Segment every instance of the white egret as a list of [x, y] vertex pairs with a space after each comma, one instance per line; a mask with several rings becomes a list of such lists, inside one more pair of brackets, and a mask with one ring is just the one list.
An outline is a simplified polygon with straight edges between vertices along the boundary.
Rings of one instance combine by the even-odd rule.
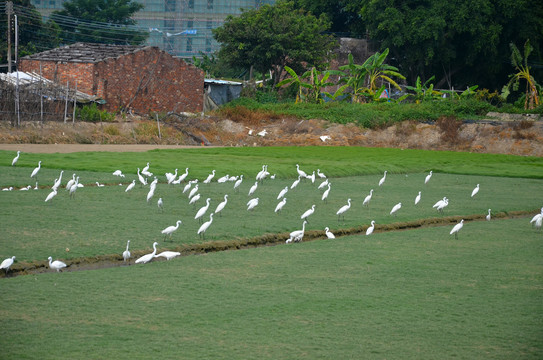
[[216, 170], [212, 170], [212, 173], [208, 175], [208, 176], [203, 182], [203, 183], [208, 184], [209, 184], [215, 175]]
[[185, 173], [181, 174], [178, 179], [179, 183], [185, 180], [185, 179], [188, 175], [188, 171], [189, 169], [188, 166], [185, 170]]
[[369, 195], [366, 196], [363, 202], [363, 206], [369, 206], [370, 200], [371, 202], [373, 191], [375, 190], [371, 189]]
[[149, 262], [150, 261], [155, 257], [156, 251], [156, 247], [158, 244], [158, 242], [154, 242], [153, 245], [153, 252], [142, 256], [135, 261], [136, 264], [140, 263], [144, 264]]
[[367, 228], [366, 233], [366, 235], [371, 235], [373, 233], [375, 226], [375, 221], [372, 220], [371, 223], [371, 225]]
[[4, 269], [7, 276], [7, 274], [14, 261], [16, 257], [14, 256], [10, 257], [12, 258], [8, 258], [4, 259], [0, 265], [0, 269]]
[[38, 185], [38, 181], [37, 180], [34, 188], [32, 189], [37, 190], [39, 189]]
[[392, 210], [390, 211], [390, 215], [395, 215], [396, 212], [400, 209], [402, 205], [401, 202], [393, 206]]
[[258, 133], [259, 136], [263, 137], [267, 135], [267, 130], [266, 129], [259, 132]]
[[138, 167], [137, 169], [137, 173], [138, 179], [140, 183], [142, 186], [147, 185], [147, 181], [146, 180], [140, 173], [140, 169]]
[[190, 199], [198, 192], [199, 186], [197, 183], [194, 188], [193, 187], [189, 193], [188, 198]]
[[194, 218], [194, 219], [198, 219], [199, 222], [203, 222], [202, 221], [201, 217], [206, 213], [210, 205], [210, 198], [207, 198], [206, 201], [206, 205], [200, 208], [197, 212]]
[[347, 200], [348, 204], [341, 207], [336, 213], [338, 216], [338, 223], [340, 220], [340, 216], [344, 215], [343, 216], [343, 220], [344, 220], [344, 216], [345, 212], [346, 212], [350, 209], [351, 205], [351, 200], [350, 198]]
[[328, 135], [323, 135], [319, 137], [322, 142], [326, 142], [327, 140], [331, 140], [331, 137]]
[[321, 200], [327, 202], [327, 198], [330, 192], [331, 187], [331, 183], [328, 183], [328, 187], [324, 192], [321, 198]]
[[10, 188], [2, 188], [2, 191], [12, 191], [13, 189], [13, 187], [8, 187]]
[[419, 191], [418, 194], [415, 199], [415, 205], [416, 205], [420, 202], [421, 198], [421, 191]]
[[299, 164], [296, 164], [297, 171], [300, 177], [307, 178], [307, 173], [300, 169]]
[[161, 232], [164, 236], [164, 239], [167, 235], [171, 239], [172, 234], [177, 230], [178, 230], [179, 226], [182, 222], [181, 220], [178, 220], [175, 226], [169, 226], [162, 230]]
[[458, 232], [462, 229], [464, 220], [462, 219], [459, 223], [454, 226], [450, 232], [451, 236], [453, 234], [455, 235], [455, 239], [458, 239]]
[[325, 174], [320, 172], [320, 169], [317, 169], [317, 174], [319, 178], [326, 178], [326, 175]]
[[257, 181], [261, 180], [264, 175], [264, 174], [266, 171], [266, 165], [262, 165], [262, 169], [258, 172], [255, 178]]
[[258, 197], [250, 200], [247, 204], [247, 210], [249, 211], [253, 209], [257, 206], [259, 202], [259, 198]]
[[335, 237], [335, 235], [330, 231], [328, 227], [325, 227], [325, 233], [328, 239], [334, 239]]
[[155, 188], [156, 187], [150, 187], [149, 191], [147, 195], [146, 201], [147, 201], [148, 204], [154, 195], [155, 189]]
[[205, 241], [205, 233], [210, 226], [213, 220], [213, 217], [214, 213], [211, 213], [210, 216], [210, 220], [202, 224], [199, 229], [197, 233], [199, 236], [200, 234]]
[[318, 187], [318, 189], [321, 189], [325, 187], [329, 184], [329, 180], [327, 179], [321, 183]]
[[12, 163], [12, 164], [10, 165], [15, 166], [18, 161], [18, 160], [20, 156], [21, 151], [17, 151], [17, 155], [13, 158]]
[[477, 184], [477, 185], [473, 190], [471, 194], [471, 197], [474, 197], [479, 191], [479, 184]]
[[39, 166], [35, 168], [32, 172], [30, 176], [31, 178], [35, 178], [37, 181], [37, 177], [39, 170], [40, 172], [41, 166], [42, 161], [39, 161], [38, 165]]
[[20, 189], [18, 190], [23, 191], [27, 191], [33, 186], [29, 185]]
[[199, 193], [195, 195], [190, 199], [189, 204], [190, 206], [190, 204], [194, 204], [201, 198], [201, 194]]
[[170, 184], [176, 179], [178, 170], [177, 167], [174, 172], [175, 173], [165, 173], [165, 175], [167, 179], [167, 184]]
[[130, 254], [129, 248], [130, 240], [127, 241], [126, 249], [122, 254], [124, 262], [130, 261], [129, 260], [131, 256], [131, 252]]
[[75, 183], [76, 174], [75, 173], [72, 175], [72, 179], [71, 179], [67, 182], [66, 187], [65, 187], [67, 191], [69, 191], [74, 183]]
[[448, 206], [449, 202], [449, 201], [446, 197], [444, 201], [439, 204], [436, 208], [439, 212], [443, 213], [443, 209]]
[[288, 191], [288, 186], [287, 186], [281, 190], [277, 197], [277, 200], [281, 199]]
[[79, 176], [78, 176], [75, 181], [75, 183], [71, 186], [69, 190], [69, 194], [71, 198], [75, 197], [76, 190], [78, 189], [79, 180]]
[[122, 172], [121, 170], [115, 170], [112, 174], [115, 176], [123, 177], [124, 179], [125, 175]]
[[302, 228], [303, 229], [294, 231], [289, 234], [289, 240], [288, 238], [286, 242], [289, 243], [293, 241], [296, 242], [300, 242], [304, 239], [303, 238], [305, 231], [305, 227], [307, 223], [307, 221], [304, 221], [303, 224]]
[[297, 180], [294, 181], [291, 186], [290, 189], [293, 189], [300, 183], [301, 179], [302, 176], [300, 175]]
[[229, 174], [227, 174], [223, 176], [216, 181], [219, 183], [224, 183], [228, 181], [230, 177]]
[[63, 169], [60, 173], [59, 178], [55, 180], [55, 184], [54, 182], [52, 189], [58, 190], [58, 188], [61, 184], [63, 173], [64, 172]]
[[540, 229], [543, 221], [543, 206], [540, 213], [535, 215], [531, 220], [530, 223], [532, 226], [537, 228]]
[[258, 186], [258, 182], [259, 181], [255, 182], [253, 186], [252, 185], [248, 193], [248, 196], [252, 195], [256, 190]]
[[243, 181], [243, 175], [240, 175], [240, 178], [237, 180], [236, 181], [234, 185], [234, 190], [239, 191], [238, 187], [240, 186]]
[[425, 178], [425, 182], [423, 183], [427, 184], [430, 180], [432, 176], [433, 172], [431, 170], [430, 172]]
[[61, 272], [59, 271], [67, 266], [64, 262], [58, 260], [52, 261], [52, 257], [48, 257], [49, 265], [50, 268], [56, 270], [57, 272]]
[[158, 212], [164, 212], [164, 206], [163, 199], [160, 197], [157, 202]]
[[486, 216], [486, 220], [489, 221], [491, 220], [491, 209], [488, 209], [488, 214]]
[[274, 212], [277, 213], [282, 210], [282, 209], [286, 203], [287, 199], [285, 196], [277, 205]]
[[150, 164], [148, 161], [146, 165], [142, 170], [142, 173], [144, 173], [148, 172], [150, 165]]
[[314, 172], [313, 170], [312, 175], [307, 176], [307, 179], [311, 180], [312, 184], [314, 184], [316, 178], [315, 171]]
[[164, 251], [154, 256], [157, 257], [163, 257], [169, 260], [176, 257], [181, 255], [181, 253], [180, 252]]
[[95, 182], [98, 188], [99, 187], [103, 187], [106, 185], [102, 184], [98, 183], [100, 182]]
[[186, 193], [192, 186], [192, 185], [197, 183], [198, 181], [196, 178], [195, 180], [189, 181], [185, 186], [182, 193]]
[[221, 212], [223, 210], [227, 203], [228, 199], [228, 194], [225, 194], [224, 197], [224, 201], [223, 201], [217, 205], [217, 206], [214, 213], [216, 214]]
[[56, 189], [52, 189], [54, 190], [50, 193], [48, 195], [45, 200], [45, 202], [47, 202], [53, 199], [57, 194], [57, 190]]
[[312, 215], [314, 213], [316, 205], [312, 205], [312, 207], [304, 212], [301, 216], [300, 218], [303, 220], [307, 220], [308, 222], [308, 217]]
[[133, 180], [132, 183], [129, 184], [125, 190], [125, 192], [127, 192], [131, 190], [135, 187], [136, 181], [137, 180]]
[[384, 171], [384, 175], [383, 176], [380, 180], [379, 182], [379, 186], [382, 186], [384, 183], [386, 179], [387, 171]]

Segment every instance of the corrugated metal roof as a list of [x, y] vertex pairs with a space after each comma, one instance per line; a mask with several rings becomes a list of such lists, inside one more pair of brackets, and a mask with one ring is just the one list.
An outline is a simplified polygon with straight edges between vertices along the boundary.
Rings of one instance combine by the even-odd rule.
[[77, 62], [86, 63], [94, 63], [103, 61], [109, 58], [116, 58], [120, 56], [127, 55], [146, 48], [148, 46], [122, 45], [83, 43], [76, 43], [74, 44], [57, 48], [43, 52], [30, 55], [23, 58], [24, 59], [46, 61]]

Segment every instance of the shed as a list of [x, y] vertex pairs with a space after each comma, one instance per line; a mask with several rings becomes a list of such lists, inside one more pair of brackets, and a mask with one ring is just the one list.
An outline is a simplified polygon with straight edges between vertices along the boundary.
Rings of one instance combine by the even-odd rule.
[[216, 108], [221, 105], [236, 99], [240, 97], [243, 87], [243, 83], [239, 82], [230, 81], [215, 79], [205, 79], [206, 99], [205, 110], [210, 110]]
[[204, 73], [196, 67], [170, 55], [157, 47], [84, 43], [74, 44], [27, 56], [20, 59], [19, 70], [27, 72], [34, 72], [48, 79], [70, 87], [91, 95], [102, 98], [107, 102], [103, 107], [109, 111], [128, 110], [145, 114], [151, 111], [158, 112], [202, 112], [203, 108]]

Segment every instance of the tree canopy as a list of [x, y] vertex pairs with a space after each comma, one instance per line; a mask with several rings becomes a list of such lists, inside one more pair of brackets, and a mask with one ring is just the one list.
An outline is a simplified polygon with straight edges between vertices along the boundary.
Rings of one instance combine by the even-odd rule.
[[[69, 0], [63, 3], [63, 10], [54, 12], [52, 18], [63, 29], [62, 36], [63, 40], [67, 42], [92, 42], [118, 44], [142, 44], [147, 38], [148, 34], [135, 28], [130, 28], [130, 25], [135, 25], [136, 21], [132, 18], [133, 14], [142, 9], [145, 6], [132, 0]], [[101, 26], [96, 25], [101, 22]]]
[[330, 23], [323, 17], [318, 18], [300, 9], [296, 9], [293, 3], [280, 1], [274, 5], [265, 5], [258, 9], [243, 11], [241, 15], [236, 17], [228, 16], [223, 26], [213, 30], [214, 37], [222, 46], [218, 54], [221, 59], [232, 66], [253, 67], [258, 71], [264, 74], [271, 70], [274, 84], [279, 82], [285, 66], [288, 66], [298, 72], [304, 68], [309, 68], [313, 66], [320, 68], [326, 63], [331, 49], [335, 46], [335, 42], [331, 36], [323, 34], [329, 27]]

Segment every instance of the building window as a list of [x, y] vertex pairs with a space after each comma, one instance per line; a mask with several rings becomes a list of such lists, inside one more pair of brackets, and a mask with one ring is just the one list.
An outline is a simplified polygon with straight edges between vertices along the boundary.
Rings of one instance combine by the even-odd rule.
[[193, 49], [192, 44], [192, 38], [187, 38], [186, 47], [186, 51], [188, 52], [192, 52]]
[[206, 21], [206, 27], [207, 29], [211, 29], [212, 27], [212, 19], [210, 18], [209, 17]]
[[213, 9], [213, 0], [207, 0], [207, 9]]
[[206, 52], [209, 53], [211, 52], [211, 40], [210, 38], [206, 38]]

